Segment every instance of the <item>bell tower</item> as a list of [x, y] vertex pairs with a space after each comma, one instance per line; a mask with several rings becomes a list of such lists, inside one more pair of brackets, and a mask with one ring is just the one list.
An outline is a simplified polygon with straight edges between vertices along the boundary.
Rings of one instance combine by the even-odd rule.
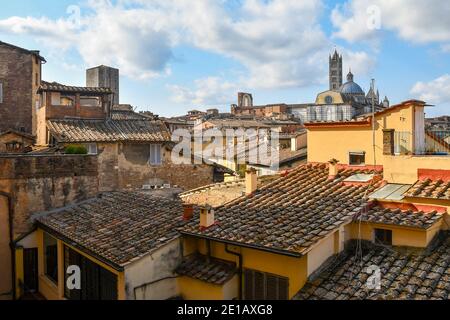
[[336, 49], [333, 55], [334, 56], [329, 55], [329, 76], [330, 90], [334, 91], [338, 91], [341, 86], [343, 82], [342, 58], [342, 57], [343, 56], [338, 54], [337, 50]]

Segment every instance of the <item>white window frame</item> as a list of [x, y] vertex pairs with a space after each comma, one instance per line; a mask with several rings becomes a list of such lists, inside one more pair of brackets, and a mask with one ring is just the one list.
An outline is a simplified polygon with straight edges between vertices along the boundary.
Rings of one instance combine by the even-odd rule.
[[[366, 164], [366, 152], [364, 151], [351, 151], [348, 153], [349, 165], [352, 166], [365, 166]], [[364, 163], [358, 164], [352, 164], [351, 161], [351, 156], [354, 155], [363, 156], [364, 158]]]
[[96, 143], [88, 143], [86, 144], [85, 145], [85, 146], [87, 150], [87, 154], [90, 155], [96, 155], [98, 154], [98, 150], [97, 145]]
[[150, 144], [149, 161], [148, 161], [150, 165], [155, 166], [161, 166], [162, 164], [162, 145], [160, 144]]

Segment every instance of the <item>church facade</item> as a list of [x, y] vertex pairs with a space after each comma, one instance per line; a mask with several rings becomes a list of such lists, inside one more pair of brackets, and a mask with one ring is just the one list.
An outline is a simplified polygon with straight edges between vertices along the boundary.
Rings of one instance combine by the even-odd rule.
[[353, 73], [350, 70], [344, 84], [343, 81], [342, 56], [336, 50], [333, 55], [329, 57], [329, 90], [319, 93], [314, 104], [307, 107], [306, 116], [303, 122], [328, 121], [348, 121], [360, 115], [372, 112], [372, 105], [374, 105], [376, 111], [389, 107], [389, 101], [386, 96], [381, 103], [379, 92], [371, 88], [367, 94], [363, 90], [360, 85], [355, 82]]
[[346, 82], [343, 82], [343, 57], [335, 50], [334, 54], [329, 56], [329, 89], [318, 94], [314, 103], [306, 105], [294, 105], [288, 108], [289, 112], [300, 119], [304, 122], [345, 121], [351, 120], [358, 116], [372, 112], [372, 106], [373, 104], [376, 112], [388, 107], [390, 103], [386, 96], [381, 102], [379, 91], [372, 88], [366, 94], [359, 84], [355, 82], [353, 73], [350, 70], [346, 78]]

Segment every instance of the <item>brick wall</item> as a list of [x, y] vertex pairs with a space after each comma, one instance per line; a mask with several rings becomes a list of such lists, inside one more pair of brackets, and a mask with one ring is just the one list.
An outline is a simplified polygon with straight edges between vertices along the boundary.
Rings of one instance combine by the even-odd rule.
[[3, 85], [3, 103], [0, 103], [0, 133], [9, 129], [14, 129], [19, 131], [22, 127], [26, 133], [33, 134], [33, 107], [32, 109], [33, 98], [32, 89], [33, 55], [10, 47], [6, 45], [0, 44], [0, 81]]

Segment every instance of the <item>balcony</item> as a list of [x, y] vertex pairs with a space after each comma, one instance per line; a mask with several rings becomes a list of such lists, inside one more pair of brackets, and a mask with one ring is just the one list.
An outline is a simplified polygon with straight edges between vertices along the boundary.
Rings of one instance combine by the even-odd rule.
[[[393, 155], [450, 155], [450, 131], [426, 131], [421, 133], [419, 132], [414, 133], [405, 131], [396, 131], [392, 133], [393, 151]], [[384, 142], [386, 147], [386, 139]]]

